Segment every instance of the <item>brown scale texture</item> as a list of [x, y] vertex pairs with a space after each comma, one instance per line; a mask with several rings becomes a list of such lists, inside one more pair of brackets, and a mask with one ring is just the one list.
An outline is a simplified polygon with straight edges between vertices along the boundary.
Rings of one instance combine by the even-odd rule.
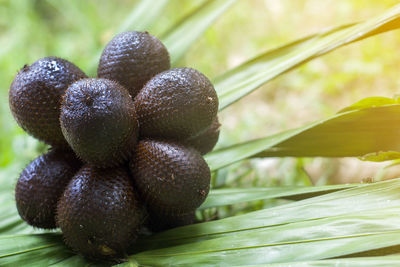
[[130, 156], [137, 141], [138, 135], [138, 122], [132, 99], [126, 89], [117, 83], [113, 81], [105, 79], [83, 79], [71, 85], [66, 92], [63, 98], [60, 119], [62, 131], [69, 144], [78, 156], [85, 161], [99, 167], [106, 167], [115, 166], [124, 161]]
[[135, 193], [127, 170], [123, 168], [99, 169], [86, 164], [73, 178], [68, 185], [61, 198], [58, 204], [57, 213], [57, 221], [63, 233], [65, 243], [73, 249], [87, 257], [97, 259], [117, 259], [123, 257], [129, 245], [133, 243], [136, 239], [138, 231], [144, 222], [146, 214]]
[[18, 124], [29, 134], [38, 139], [48, 144], [55, 146], [68, 146], [60, 130], [59, 120], [61, 97], [70, 84], [80, 79], [87, 77], [80, 69], [73, 64], [63, 59], [52, 57], [47, 57], [37, 61], [30, 66], [25, 65], [16, 76], [11, 85], [9, 93], [9, 103], [11, 111]]
[[141, 136], [166, 138], [176, 140], [183, 140], [196, 135], [211, 125], [217, 115], [218, 105], [218, 98], [215, 90], [209, 79], [196, 70], [189, 68], [175, 68], [161, 73], [152, 78], [139, 93], [135, 99], [135, 106], [139, 119]]
[[117, 81], [128, 89], [133, 98], [148, 80], [155, 75], [170, 68], [170, 61], [169, 54], [165, 46], [155, 37], [146, 32], [140, 32], [133, 31], [122, 33], [116, 36], [108, 43], [101, 56], [98, 68], [98, 77], [106, 78]]
[[170, 214], [165, 214], [158, 212], [154, 212], [153, 214], [150, 210], [149, 213], [150, 216], [148, 225], [149, 229], [155, 232], [163, 231], [177, 227], [193, 224], [195, 221], [195, 211], [187, 212], [189, 213], [180, 214], [168, 213]]
[[159, 141], [147, 139], [139, 142], [130, 163], [130, 168], [134, 181], [135, 187], [148, 207], [153, 213], [170, 214], [180, 214], [187, 213], [194, 210], [203, 203], [209, 191], [210, 181], [210, 171], [207, 164], [200, 154], [196, 150], [168, 141]]
[[17, 208], [21, 218], [31, 225], [36, 227], [49, 229], [56, 228], [55, 215], [56, 214], [57, 202], [69, 182], [81, 166], [81, 162], [76, 158], [72, 151], [53, 150], [32, 161], [22, 172], [16, 185], [15, 194]]
[[184, 143], [184, 144], [192, 147], [199, 151], [202, 155], [204, 155], [211, 151], [215, 146], [218, 141], [220, 132], [220, 128], [221, 124], [219, 123], [218, 118], [216, 118], [209, 128], [197, 136], [187, 139]]

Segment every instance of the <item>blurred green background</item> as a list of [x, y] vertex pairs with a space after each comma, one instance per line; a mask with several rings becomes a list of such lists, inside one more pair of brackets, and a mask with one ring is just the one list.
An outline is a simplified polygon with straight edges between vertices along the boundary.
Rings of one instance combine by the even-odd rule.
[[[221, 113], [222, 130], [219, 147], [271, 134], [326, 117], [346, 106], [368, 96], [394, 96], [399, 90], [400, 32], [394, 31], [354, 44], [317, 59], [275, 80]], [[94, 76], [100, 51], [129, 17], [137, 1], [120, 0], [116, 1], [96, 0], [83, 1], [79, 0], [0, 0], [0, 170], [9, 166], [24, 165], [46, 148], [24, 133], [13, 120], [8, 107], [8, 90], [13, 78], [21, 67], [43, 57], [54, 56], [62, 57], [75, 63], [89, 75]], [[200, 38], [178, 65], [194, 67], [206, 74], [211, 79], [231, 68], [267, 50], [316, 32], [338, 25], [365, 20], [398, 3], [394, 0], [369, 1], [357, 0], [239, 0]], [[398, 176], [400, 172], [398, 167], [384, 169], [385, 163], [368, 163], [353, 159], [301, 159], [286, 158], [255, 160], [237, 164], [233, 169], [220, 171], [215, 182], [215, 186], [251, 186], [281, 184], [321, 184], [357, 181], [368, 178], [382, 179]], [[154, 35], [160, 36], [178, 21], [204, 2], [200, 0], [171, 0], [163, 13], [148, 31]]]

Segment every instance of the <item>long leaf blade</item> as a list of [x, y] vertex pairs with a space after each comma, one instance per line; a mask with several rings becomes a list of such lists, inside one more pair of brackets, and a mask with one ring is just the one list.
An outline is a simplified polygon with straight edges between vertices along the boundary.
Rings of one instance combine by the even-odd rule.
[[[143, 265], [157, 266], [178, 265], [202, 266], [224, 264], [228, 265], [255, 264], [309, 260], [317, 260], [399, 245], [400, 241], [400, 219], [397, 215], [400, 211], [399, 189], [400, 179], [366, 185], [313, 198], [282, 206], [215, 221], [173, 229], [145, 239], [136, 246], [143, 249], [159, 245], [165, 249], [149, 250], [131, 256], [133, 261]], [[46, 259], [52, 262], [75, 261], [71, 254], [63, 248], [58, 234], [34, 235], [21, 236], [0, 236], [0, 263], [9, 263], [28, 262], [31, 256], [41, 264]], [[15, 242], [13, 247], [9, 246], [11, 238]]]
[[215, 189], [211, 190], [206, 200], [199, 209], [204, 209], [246, 202], [276, 198], [287, 198], [289, 199], [294, 198], [298, 199], [307, 198], [323, 194], [330, 193], [334, 191], [347, 189], [358, 185], [330, 185], [328, 186], [288, 186], [283, 187], [257, 188], [247, 188], [225, 189]]
[[187, 264], [190, 259], [196, 257], [192, 264], [196, 266], [203, 266], [212, 263], [216, 265], [225, 264], [230, 266], [234, 265], [259, 264], [305, 260], [315, 260], [341, 256], [400, 244], [400, 219], [397, 215], [400, 211], [400, 207], [360, 212], [342, 216], [330, 216], [326, 218], [264, 228], [251, 231], [240, 232], [214, 239], [156, 250], [143, 252], [132, 256], [141, 264], [151, 264], [157, 266], [164, 266], [173, 260], [176, 266]]
[[400, 212], [399, 189], [400, 179], [362, 186], [282, 206], [217, 221], [177, 228], [154, 236], [141, 245], [147, 244], [164, 248], [145, 251], [131, 256], [142, 265], [164, 266], [172, 263], [177, 266], [188, 264], [192, 266], [207, 266], [224, 264], [228, 266], [254, 264], [263, 264], [279, 262], [289, 263], [293, 261], [316, 260], [342, 256], [362, 252], [375, 251], [382, 248], [382, 254], [392, 253], [393, 246], [400, 246], [400, 223], [398, 213]]
[[253, 91], [265, 83], [278, 76], [294, 68], [315, 58], [348, 44], [380, 33], [399, 28], [400, 26], [400, 5], [397, 5], [392, 8], [383, 14], [374, 18], [359, 24], [342, 26], [330, 31], [308, 37], [265, 53], [229, 71], [225, 74], [215, 80], [215, 87], [219, 96], [220, 104], [220, 111]]
[[155, 241], [160, 243], [168, 241], [187, 242], [205, 238], [213, 238], [228, 234], [236, 234], [242, 231], [247, 231], [308, 220], [313, 220], [333, 216], [337, 216], [359, 212], [378, 210], [386, 208], [400, 207], [400, 179], [393, 180], [360, 186], [288, 204], [272, 208], [214, 221], [182, 227], [163, 232], [153, 236], [146, 241], [151, 242]]
[[307, 157], [321, 156], [324, 157], [359, 157], [368, 154], [383, 151], [400, 151], [400, 140], [398, 137], [400, 133], [400, 104], [393, 105], [373, 106], [366, 108], [353, 110], [335, 115], [331, 117], [300, 128], [288, 131], [271, 136], [235, 145], [217, 150], [206, 155], [206, 159], [213, 171], [241, 160], [251, 157], [282, 157], [286, 156]]
[[161, 39], [166, 46], [170, 54], [171, 60], [171, 64], [174, 65], [186, 52], [190, 47], [204, 32], [209, 26], [233, 4], [237, 0], [208, 0], [206, 3], [172, 27]]
[[66, 246], [63, 244], [61, 236], [59, 233], [46, 233], [44, 234], [24, 234], [4, 235], [0, 235], [0, 266], [61, 266], [109, 266], [109, 264], [96, 263], [88, 260], [76, 254]]
[[153, 1], [142, 0], [132, 9], [130, 13], [119, 27], [116, 33], [124, 32], [130, 30], [143, 31], [148, 29], [157, 19], [157, 18], [161, 13], [167, 4], [168, 4], [169, 0], [159, 0], [156, 5]]
[[[359, 257], [339, 259], [335, 259], [314, 261], [291, 262], [290, 265], [292, 267], [350, 267], [348, 266], [355, 267], [365, 267], [388, 266], [400, 266], [400, 255], [392, 255], [388, 256], [366, 257]], [[287, 264], [283, 263], [279, 263], [275, 264], [250, 265], [247, 266], [249, 267], [287, 267]]]

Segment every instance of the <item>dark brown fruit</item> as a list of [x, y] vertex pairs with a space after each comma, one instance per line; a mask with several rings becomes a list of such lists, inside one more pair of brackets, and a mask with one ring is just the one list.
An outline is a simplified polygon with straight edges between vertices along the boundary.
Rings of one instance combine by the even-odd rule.
[[53, 150], [32, 161], [22, 172], [16, 186], [15, 193], [17, 208], [21, 218], [31, 225], [36, 227], [49, 229], [56, 228], [55, 216], [56, 212], [57, 202], [69, 182], [81, 166], [81, 162], [75, 157], [72, 151]]
[[170, 63], [169, 54], [167, 50], [160, 40], [146, 32], [140, 32], [133, 31], [122, 33], [116, 36], [108, 43], [101, 56], [98, 68], [98, 77], [114, 80], [118, 82], [129, 90], [130, 94], [134, 97], [148, 80], [155, 75], [170, 68]]
[[218, 118], [216, 118], [209, 128], [197, 136], [188, 139], [183, 143], [186, 145], [191, 146], [197, 150], [203, 155], [204, 155], [211, 151], [215, 146], [218, 141], [220, 132], [220, 128], [221, 124], [219, 123]]
[[57, 221], [62, 231], [66, 244], [76, 251], [90, 258], [99, 259], [115, 259], [123, 257], [125, 252], [129, 245], [135, 241], [139, 229], [144, 222], [145, 218], [145, 213], [144, 209], [139, 202], [132, 185], [128, 172], [124, 168], [100, 169], [86, 165], [73, 177], [58, 203], [57, 214]]
[[29, 134], [38, 139], [48, 144], [56, 146], [68, 146], [60, 130], [59, 120], [61, 97], [70, 84], [80, 79], [87, 77], [79, 68], [66, 60], [54, 57], [47, 57], [37, 61], [30, 66], [25, 65], [16, 76], [10, 87], [9, 96], [9, 103], [11, 111], [18, 124]]
[[137, 141], [138, 135], [138, 123], [134, 107], [133, 102], [127, 90], [116, 82], [105, 79], [83, 79], [71, 85], [67, 90], [63, 98], [60, 119], [62, 131], [69, 144], [79, 157], [85, 161], [99, 167], [104, 167], [115, 166], [124, 161], [130, 156]]
[[194, 210], [202, 204], [206, 197], [209, 191], [210, 181], [210, 171], [207, 164], [199, 153], [195, 149], [183, 146], [172, 142], [151, 140], [147, 139], [139, 142], [130, 163], [130, 168], [134, 181], [135, 186], [141, 195], [142, 199], [153, 213], [168, 214], [183, 214]]
[[149, 222], [148, 226], [151, 231], [156, 232], [163, 231], [177, 227], [193, 224], [195, 221], [195, 211], [187, 212], [189, 213], [179, 214], [165, 214], [157, 212], [152, 213], [150, 210], [149, 216], [150, 214]]
[[148, 137], [152, 137], [167, 138], [177, 140], [183, 140], [196, 135], [211, 125], [217, 115], [218, 105], [218, 99], [213, 86], [209, 80], [202, 74], [196, 70], [189, 68], [175, 68], [161, 73], [152, 78], [139, 93], [135, 99], [135, 106], [139, 119], [141, 136]]

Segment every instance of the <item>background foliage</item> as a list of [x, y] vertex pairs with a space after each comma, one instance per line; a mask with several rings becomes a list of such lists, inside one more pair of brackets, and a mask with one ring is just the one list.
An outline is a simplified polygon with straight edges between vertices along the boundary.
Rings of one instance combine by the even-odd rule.
[[[228, 265], [236, 264], [265, 263], [261, 255], [277, 255], [269, 262], [306, 261], [292, 266], [328, 266], [335, 264], [367, 266], [378, 262], [386, 264], [399, 263], [398, 256], [322, 261], [317, 260], [399, 245], [393, 237], [400, 234], [396, 227], [398, 208], [397, 180], [365, 186], [343, 185], [328, 187], [305, 187], [311, 185], [322, 185], [352, 181], [361, 182], [372, 177], [375, 181], [398, 176], [399, 167], [384, 168], [389, 164], [364, 162], [357, 159], [297, 158], [290, 157], [259, 159], [235, 163], [227, 168], [218, 169], [228, 164], [214, 159], [221, 158], [231, 163], [253, 149], [262, 143], [265, 149], [259, 151], [261, 156], [305, 156], [328, 155], [337, 144], [320, 144], [313, 155], [309, 140], [321, 140], [321, 133], [331, 132], [346, 121], [361, 122], [352, 137], [335, 135], [328, 138], [342, 138], [337, 142], [351, 146], [356, 140], [360, 140], [360, 146], [354, 145], [351, 156], [362, 156], [363, 152], [353, 152], [371, 138], [380, 138], [387, 142], [377, 143], [377, 148], [391, 148], [395, 143], [394, 135], [384, 135], [385, 132], [399, 132], [398, 101], [391, 98], [397, 94], [399, 83], [398, 77], [400, 32], [394, 31], [340, 49], [323, 57], [319, 57], [268, 83], [255, 92], [221, 112], [222, 132], [218, 147], [222, 148], [233, 144], [267, 136], [319, 120], [326, 123], [321, 128], [302, 134], [307, 127], [298, 130], [302, 135], [290, 132], [233, 149], [223, 150], [208, 156], [211, 167], [216, 170], [213, 181], [214, 190], [198, 214], [199, 219], [208, 220], [231, 217], [224, 220], [178, 230], [143, 240], [143, 248], [162, 249], [133, 255], [130, 265], [138, 262], [145, 265], [190, 264], [194, 266], [193, 255], [198, 255], [196, 263], [203, 266], [225, 260]], [[172, 31], [177, 23], [199, 9], [206, 13], [234, 1], [160, 1], [149, 11], [144, 1], [112, 1], [80, 1], [0, 0], [0, 174], [1, 182], [0, 229], [3, 233], [20, 235], [0, 236], [0, 258], [18, 251], [29, 251], [29, 258], [9, 257], [8, 264], [21, 264], [25, 260], [39, 264], [62, 262], [66, 266], [83, 263], [82, 258], [72, 255], [61, 243], [58, 234], [21, 235], [32, 231], [21, 223], [15, 212], [6, 209], [14, 203], [10, 191], [22, 166], [47, 148], [22, 132], [11, 117], [8, 106], [8, 87], [19, 68], [42, 57], [53, 55], [65, 58], [75, 63], [90, 75], [94, 76], [99, 53], [116, 32], [132, 29], [144, 29], [162, 38], [178, 57], [174, 65], [195, 67], [213, 79], [246, 61], [269, 50], [328, 28], [366, 20], [382, 13], [395, 5], [397, 1], [366, 1], [268, 0], [238, 1], [195, 41], [187, 53], [180, 55], [186, 43], [179, 40], [197, 37]], [[373, 98], [335, 115], [341, 109], [369, 96], [379, 96], [388, 98]], [[314, 198], [307, 198], [347, 188], [348, 190]], [[141, 11], [141, 6], [147, 16], [133, 23]], [[160, 247], [180, 245], [190, 241], [192, 246], [164, 248]], [[384, 154], [383, 159], [398, 158], [398, 154]], [[287, 148], [294, 148], [290, 142], [296, 144], [298, 150], [289, 154]], [[367, 203], [357, 201], [368, 193]], [[389, 254], [391, 250], [375, 253], [379, 256]], [[265, 186], [285, 185], [290, 187], [265, 188]], [[193, 23], [181, 31], [190, 32]], [[268, 207], [272, 208], [253, 213], [248, 212]], [[232, 244], [242, 247], [230, 250]], [[387, 105], [380, 108], [374, 108], [380, 103]], [[338, 207], [349, 209], [339, 213]], [[280, 237], [273, 235], [278, 230]], [[209, 7], [201, 9], [205, 3]], [[303, 253], [313, 251], [313, 255]]]

